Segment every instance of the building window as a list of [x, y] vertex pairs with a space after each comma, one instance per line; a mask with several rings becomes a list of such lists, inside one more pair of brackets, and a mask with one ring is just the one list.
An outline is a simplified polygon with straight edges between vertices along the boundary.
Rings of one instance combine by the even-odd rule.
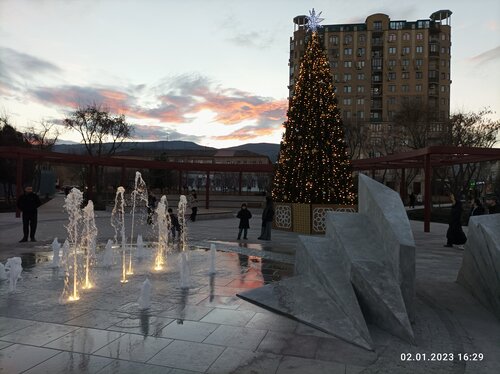
[[331, 36], [329, 40], [330, 40], [330, 44], [334, 45], [338, 45], [338, 36]]
[[416, 66], [417, 66], [421, 67], [423, 64], [423, 59], [416, 59], [415, 62]]
[[380, 58], [373, 58], [372, 61], [372, 68], [375, 70], [381, 70], [382, 66], [382, 64], [383, 60]]
[[392, 96], [388, 97], [388, 104], [391, 105], [395, 105], [396, 103], [396, 98], [395, 96]]
[[352, 35], [346, 35], [344, 38], [344, 44], [348, 44], [352, 43]]
[[334, 82], [338, 82], [339, 81], [338, 76], [338, 75], [336, 72], [334, 75], [333, 73], [333, 78]]
[[417, 33], [416, 35], [416, 39], [419, 40], [423, 40], [423, 33]]
[[434, 53], [438, 52], [438, 45], [436, 44], [430, 44], [430, 52], [434, 52]]
[[423, 73], [421, 71], [417, 71], [416, 74], [416, 79], [422, 79], [423, 77]]
[[359, 80], [364, 80], [365, 78], [365, 74], [363, 73], [358, 73], [357, 78]]
[[352, 79], [352, 75], [350, 73], [346, 73], [345, 75], [344, 73], [344, 81], [350, 81]]
[[352, 101], [351, 103], [351, 98], [344, 98], [343, 100], [343, 104], [346, 105], [351, 105]]
[[395, 80], [396, 78], [396, 73], [394, 72], [389, 72], [388, 75], [388, 80]]
[[357, 92], [360, 93], [364, 93], [365, 91], [365, 87], [361, 85], [358, 85], [357, 88]]
[[409, 85], [407, 84], [403, 84], [401, 87], [402, 92], [409, 92]]
[[389, 120], [393, 120], [395, 118], [396, 112], [394, 111], [388, 111], [388, 118]]
[[396, 86], [394, 85], [389, 85], [388, 88], [389, 92], [396, 92]]
[[441, 87], [441, 92], [444, 92], [442, 93], [446, 92], [446, 86], [442, 85], [441, 85], [440, 89]]
[[[382, 130], [382, 124], [378, 123], [373, 123], [372, 122], [371, 127], [372, 132], [381, 132]], [[376, 112], [371, 112], [370, 114], [370, 118], [373, 119], [379, 119], [380, 117], [380, 113]]]
[[404, 79], [409, 79], [410, 75], [409, 77], [409, 72], [407, 71], [403, 72], [402, 71], [401, 78]]
[[409, 66], [409, 60], [407, 59], [403, 59], [402, 61], [401, 59], [402, 66]]
[[423, 53], [423, 46], [416, 46], [416, 53]]
[[356, 64], [356, 68], [359, 69], [361, 69], [365, 67], [365, 61], [358, 61]]
[[396, 65], [396, 60], [392, 59], [390, 61], [389, 59], [388, 65], [391, 67], [395, 67]]
[[381, 75], [373, 75], [372, 77], [372, 81], [375, 82], [381, 82], [382, 80], [382, 79]]
[[424, 20], [420, 21], [417, 21], [417, 28], [429, 28], [430, 23], [429, 20]]
[[351, 93], [352, 91], [352, 87], [350, 86], [344, 86], [343, 88], [343, 92], [346, 93]]
[[409, 41], [410, 39], [410, 34], [408, 33], [404, 33], [403, 36], [403, 40], [405, 41]]
[[357, 118], [360, 119], [364, 119], [364, 112], [362, 111], [357, 111]]
[[402, 21], [393, 21], [391, 22], [390, 23], [390, 29], [403, 29], [404, 25], [404, 22]]
[[430, 70], [429, 72], [429, 76], [428, 77], [432, 79], [434, 79], [438, 78], [437, 73], [438, 72], [434, 70]]
[[360, 34], [358, 38], [358, 40], [360, 43], [364, 43], [366, 40], [366, 35], [364, 34]]
[[402, 54], [405, 55], [409, 54], [410, 52], [410, 47], [403, 47], [402, 50]]
[[346, 119], [350, 119], [351, 117], [351, 111], [349, 110], [345, 110], [343, 113], [343, 118]]
[[344, 48], [344, 55], [349, 56], [353, 55], [352, 54], [352, 48]]
[[441, 105], [446, 105], [446, 98], [441, 98]]
[[396, 49], [397, 51], [396, 47], [389, 47], [388, 49], [388, 53], [391, 54], [396, 54]]
[[357, 52], [357, 56], [360, 57], [365, 55], [365, 48], [358, 48]]
[[441, 40], [444, 41], [446, 40], [446, 35], [445, 34], [441, 34]]
[[358, 98], [357, 101], [357, 105], [364, 105], [364, 98]]
[[415, 87], [415, 91], [417, 92], [421, 92], [422, 90], [422, 86], [421, 84], [417, 84]]
[[382, 30], [382, 22], [380, 21], [374, 21], [373, 24], [373, 29], [379, 31], [377, 30]]
[[392, 33], [390, 34], [389, 35], [388, 40], [389, 42], [393, 42], [397, 40], [396, 38], [396, 34]]
[[344, 68], [351, 68], [352, 66], [352, 61], [344, 61]]

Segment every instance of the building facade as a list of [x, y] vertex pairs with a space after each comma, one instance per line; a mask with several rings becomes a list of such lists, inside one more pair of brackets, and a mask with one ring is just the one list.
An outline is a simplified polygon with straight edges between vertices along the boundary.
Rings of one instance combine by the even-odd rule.
[[[442, 10], [434, 13], [427, 19], [413, 21], [399, 20], [391, 20], [388, 15], [378, 13], [367, 16], [365, 23], [325, 25], [318, 31], [329, 61], [339, 106], [345, 124], [364, 125], [368, 144], [355, 157], [371, 157], [392, 152], [382, 150], [381, 144], [395, 131], [395, 116], [404, 104], [426, 108], [429, 129], [426, 136], [438, 138], [450, 113], [451, 59], [451, 10]], [[296, 16], [294, 20], [294, 33], [290, 40], [290, 60], [289, 92], [291, 98], [299, 72], [300, 62], [310, 36], [307, 32], [307, 16]]]

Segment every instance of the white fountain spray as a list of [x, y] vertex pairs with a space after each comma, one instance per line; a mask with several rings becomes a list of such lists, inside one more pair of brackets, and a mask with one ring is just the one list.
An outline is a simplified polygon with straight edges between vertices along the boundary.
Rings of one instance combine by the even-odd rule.
[[180, 266], [181, 288], [186, 289], [190, 287], [190, 283], [189, 266], [187, 255], [187, 230], [185, 216], [187, 204], [187, 200], [185, 195], [181, 195], [178, 206], [178, 213], [179, 223], [181, 227], [180, 237], [181, 255], [180, 253], [181, 259]]
[[140, 296], [138, 300], [138, 303], [141, 310], [149, 309], [151, 305], [152, 284], [151, 283], [147, 277], [146, 279], [143, 283], [140, 290]]
[[112, 249], [113, 241], [109, 238], [105, 247], [103, 259], [103, 266], [108, 269], [111, 268], [114, 263], [113, 252], [113, 247]]
[[155, 255], [154, 270], [158, 271], [162, 270], [166, 262], [166, 250], [168, 246], [168, 238], [170, 217], [167, 213], [168, 205], [167, 200], [165, 194], [161, 198], [155, 211], [156, 215], [156, 221], [158, 229], [158, 243], [156, 253]]
[[125, 202], [124, 197], [125, 189], [122, 187], [118, 187], [115, 198], [115, 202], [111, 218], [111, 224], [115, 230], [115, 243], [118, 243], [118, 233], [120, 236], [121, 241], [122, 261], [122, 274], [121, 283], [125, 283], [128, 282], [126, 275], [126, 248], [125, 225]]
[[145, 252], [143, 239], [141, 234], [138, 234], [136, 243], [137, 249], [137, 256], [140, 260], [146, 257], [146, 252]]
[[60, 262], [59, 253], [61, 248], [61, 244], [58, 242], [58, 238], [56, 237], [55, 237], [51, 245], [53, 252], [53, 260], [52, 267], [55, 268], [59, 267]]
[[63, 298], [67, 290], [68, 291], [73, 292], [68, 296], [68, 301], [75, 301], [79, 299], [79, 293], [78, 286], [79, 288], [78, 265], [78, 249], [80, 245], [79, 227], [81, 222], [82, 214], [80, 206], [81, 206], [83, 199], [83, 193], [74, 187], [65, 199], [64, 207], [68, 213], [69, 217], [69, 222], [67, 226], [68, 238], [69, 242], [73, 245], [73, 265], [72, 263], [73, 280], [72, 291], [69, 289], [65, 290], [67, 285], [69, 288], [70, 266], [70, 261], [66, 261], [67, 269], [65, 277], [65, 288], [62, 296]]
[[210, 246], [210, 267], [209, 274], [215, 274], [216, 272], [215, 268], [216, 256], [216, 246], [213, 242]]
[[20, 257], [12, 257], [7, 259], [6, 263], [5, 268], [9, 282], [9, 292], [14, 293], [12, 292], [16, 292], [17, 282], [21, 277], [22, 269], [23, 271], [22, 265], [22, 261]]
[[97, 228], [95, 222], [94, 207], [93, 202], [89, 200], [86, 207], [83, 210], [83, 230], [82, 245], [85, 246], [85, 280], [82, 288], [87, 289], [93, 288], [94, 285], [92, 279], [91, 268], [95, 259], [95, 249], [97, 234]]
[[148, 202], [148, 196], [146, 184], [142, 178], [140, 171], [136, 171], [134, 190], [132, 192], [132, 209], [131, 232], [130, 237], [131, 239], [129, 255], [129, 267], [128, 265], [127, 275], [133, 275], [132, 258], [132, 253], [134, 233], [135, 216], [135, 212], [137, 200], [144, 201], [147, 206]]

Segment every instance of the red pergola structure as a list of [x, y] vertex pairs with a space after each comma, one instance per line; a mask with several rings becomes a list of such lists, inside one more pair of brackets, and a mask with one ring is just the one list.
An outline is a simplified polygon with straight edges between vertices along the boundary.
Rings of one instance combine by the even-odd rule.
[[[225, 164], [181, 163], [113, 157], [99, 157], [42, 151], [18, 147], [0, 147], [0, 157], [5, 158], [16, 159], [17, 171], [16, 181], [17, 195], [22, 194], [22, 176], [23, 160], [28, 159], [49, 162], [75, 164], [94, 166], [107, 166], [120, 167], [122, 171], [121, 185], [125, 183], [125, 172], [127, 168], [164, 169], [179, 171], [180, 180], [183, 172], [196, 171], [203, 171], [207, 173], [206, 194], [206, 207], [209, 208], [209, 188], [210, 172], [239, 172], [239, 190], [241, 194], [242, 178], [242, 172], [251, 172], [274, 173], [274, 164]], [[431, 177], [433, 168], [461, 164], [500, 160], [500, 148], [483, 148], [440, 146], [432, 146], [416, 150], [380, 157], [351, 161], [354, 171], [369, 171], [391, 169], [401, 169], [402, 178], [401, 185], [404, 186], [405, 174], [405, 169], [423, 169], [425, 181], [424, 190], [424, 232], [430, 232], [431, 200]], [[88, 195], [92, 195], [92, 174], [89, 172]], [[400, 190], [404, 194], [404, 187]]]
[[[128, 168], [143, 169], [167, 169], [179, 172], [179, 194], [181, 190], [182, 173], [191, 171], [202, 172], [206, 172], [206, 208], [209, 209], [210, 172], [239, 172], [239, 192], [241, 195], [242, 185], [242, 174], [255, 172], [266, 173], [274, 173], [274, 164], [227, 164], [205, 163], [183, 163], [114, 157], [100, 157], [43, 151], [19, 147], [0, 147], [0, 158], [16, 159], [16, 192], [18, 197], [22, 192], [22, 186], [23, 164], [23, 160], [33, 160], [47, 162], [51, 162], [57, 164], [73, 164], [86, 165], [90, 166], [87, 183], [87, 193], [90, 199], [92, 195], [93, 182], [92, 167], [97, 166], [104, 166], [117, 167], [121, 168], [121, 185], [125, 185], [125, 171]], [[19, 217], [19, 211], [15, 215]]]
[[[424, 169], [424, 232], [430, 232], [431, 204], [431, 184], [432, 168], [437, 167], [500, 160], [500, 148], [494, 148], [457, 147], [451, 146], [431, 146], [421, 149], [375, 158], [356, 160], [352, 162], [354, 169], [358, 171], [369, 171], [391, 169], [401, 169], [402, 181], [401, 185], [404, 186], [405, 174], [405, 169]], [[401, 188], [401, 193], [404, 194], [405, 188]]]

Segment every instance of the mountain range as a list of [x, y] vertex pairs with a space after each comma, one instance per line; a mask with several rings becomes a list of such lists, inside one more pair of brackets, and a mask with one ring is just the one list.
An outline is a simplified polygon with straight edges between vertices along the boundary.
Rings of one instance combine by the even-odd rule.
[[[124, 142], [119, 149], [119, 152], [138, 150], [149, 151], [157, 151], [159, 152], [167, 150], [206, 150], [215, 149], [217, 148], [203, 146], [193, 142], [187, 141], [157, 141], [155, 142]], [[245, 150], [267, 156], [274, 163], [276, 162], [279, 154], [280, 145], [272, 143], [249, 143], [241, 145], [222, 149], [233, 150]], [[53, 146], [53, 151], [57, 152], [73, 154], [83, 154], [86, 152], [84, 144], [57, 144]], [[108, 144], [104, 144], [104, 150], [111, 145]]]

